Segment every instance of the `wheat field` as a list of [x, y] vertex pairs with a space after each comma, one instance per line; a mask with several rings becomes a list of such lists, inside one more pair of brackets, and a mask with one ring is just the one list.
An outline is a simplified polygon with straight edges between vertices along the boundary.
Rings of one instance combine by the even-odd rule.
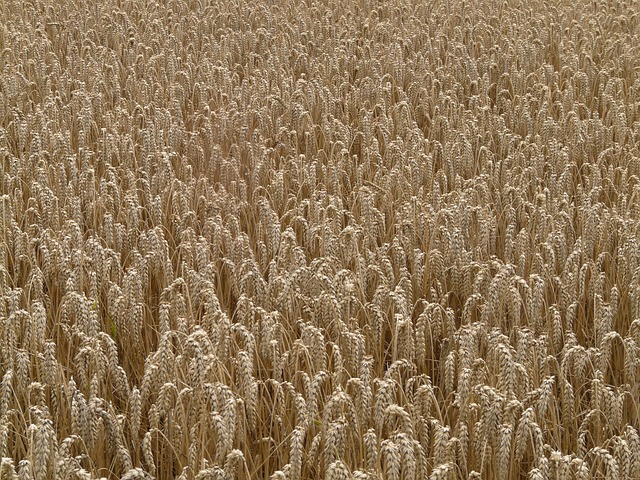
[[0, 0], [0, 480], [93, 479], [270, 480], [640, 479], [640, 2], [633, 0], [350, 0]]

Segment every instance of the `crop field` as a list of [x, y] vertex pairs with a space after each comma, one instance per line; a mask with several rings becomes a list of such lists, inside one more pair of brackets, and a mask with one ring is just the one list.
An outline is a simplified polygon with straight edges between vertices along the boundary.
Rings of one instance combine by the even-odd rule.
[[640, 0], [0, 0], [0, 480], [170, 479], [191, 480], [517, 480], [640, 479]]

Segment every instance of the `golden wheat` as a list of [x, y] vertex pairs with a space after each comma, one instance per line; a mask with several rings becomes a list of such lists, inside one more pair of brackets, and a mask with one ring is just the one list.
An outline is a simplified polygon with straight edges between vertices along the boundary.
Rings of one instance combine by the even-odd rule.
[[0, 479], [317, 479], [640, 478], [640, 13], [638, 0], [576, 2], [531, 0], [355, 1], [67, 0], [0, 1]]

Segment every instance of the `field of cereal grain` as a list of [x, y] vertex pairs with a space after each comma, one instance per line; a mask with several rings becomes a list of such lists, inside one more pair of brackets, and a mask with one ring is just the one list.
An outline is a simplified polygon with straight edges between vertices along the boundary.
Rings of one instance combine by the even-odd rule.
[[0, 480], [96, 479], [269, 480], [639, 479], [640, 473], [640, 4], [637, 0], [350, 0], [0, 0]]

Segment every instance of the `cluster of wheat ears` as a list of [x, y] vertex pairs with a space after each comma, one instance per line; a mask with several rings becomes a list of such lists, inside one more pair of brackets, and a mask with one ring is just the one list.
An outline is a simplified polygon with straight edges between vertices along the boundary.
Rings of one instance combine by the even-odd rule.
[[0, 479], [328, 479], [640, 479], [640, 5], [637, 1], [443, 0], [0, 0]]

